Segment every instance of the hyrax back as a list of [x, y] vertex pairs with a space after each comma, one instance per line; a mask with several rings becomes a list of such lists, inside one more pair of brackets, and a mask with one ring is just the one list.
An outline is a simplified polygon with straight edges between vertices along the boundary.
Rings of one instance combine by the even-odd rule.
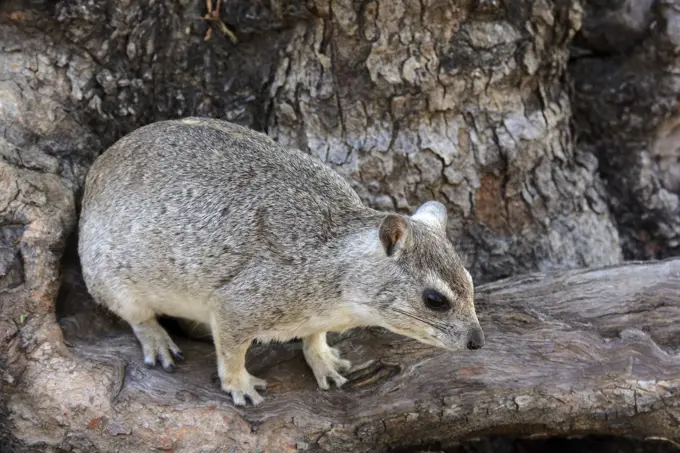
[[93, 297], [130, 323], [141, 344], [147, 365], [153, 366], [158, 358], [168, 371], [174, 366], [172, 356], [182, 357], [179, 349], [155, 319], [161, 313], [210, 325], [215, 344], [222, 387], [241, 405], [247, 396], [255, 405], [263, 400], [254, 387], [266, 385], [245, 370], [245, 352], [253, 339], [285, 341], [297, 337], [303, 339], [305, 356], [321, 388], [328, 388], [328, 377], [340, 387], [346, 380], [337, 372], [351, 365], [326, 343], [326, 332], [374, 324], [430, 344], [451, 349], [478, 348], [485, 342], [474, 309], [472, 281], [446, 237], [446, 211], [440, 203], [426, 202], [412, 217], [383, 213], [367, 208], [346, 181], [328, 167], [298, 150], [283, 148], [263, 134], [224, 121], [194, 118], [159, 122], [141, 128], [121, 139], [96, 160], [87, 177], [80, 224], [79, 250], [86, 284]]

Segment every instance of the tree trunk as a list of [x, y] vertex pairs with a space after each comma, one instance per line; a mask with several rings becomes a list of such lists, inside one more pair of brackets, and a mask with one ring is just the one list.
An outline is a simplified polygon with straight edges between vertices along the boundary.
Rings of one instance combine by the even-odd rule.
[[282, 142], [305, 150], [333, 166], [349, 180], [367, 203], [385, 209], [410, 212], [424, 200], [435, 198], [447, 203], [451, 214], [448, 231], [478, 280], [488, 281], [524, 271], [616, 263], [621, 259], [618, 235], [609, 214], [602, 185], [595, 173], [597, 162], [592, 152], [574, 152], [568, 123], [571, 115], [569, 96], [563, 82], [568, 55], [567, 46], [582, 20], [578, 5], [569, 1], [510, 2], [506, 8], [499, 2], [470, 2], [463, 6], [448, 2], [422, 2], [416, 0], [367, 2], [359, 9], [351, 1], [335, 1], [318, 9], [318, 18], [296, 25], [271, 86], [272, 103], [267, 131]]
[[[677, 74], [678, 11], [668, 2], [579, 2], [567, 0], [470, 1], [224, 0], [210, 22], [201, 18], [217, 0], [6, 0], [0, 5], [0, 348], [0, 440], [13, 451], [92, 451], [170, 449], [177, 451], [212, 451], [203, 444], [234, 451], [303, 449], [333, 451], [413, 444], [433, 438], [447, 442], [487, 433], [592, 432], [674, 435], [674, 349], [680, 344], [672, 324], [678, 263], [674, 261], [585, 272], [566, 269], [615, 265], [623, 258], [667, 257], [680, 252], [678, 153], [674, 146]], [[265, 407], [238, 412], [210, 379], [213, 368], [211, 345], [185, 341], [189, 359], [174, 376], [145, 370], [129, 329], [93, 305], [82, 287], [75, 252], [77, 216], [84, 175], [95, 158], [122, 135], [149, 122], [191, 115], [223, 118], [252, 127], [324, 160], [352, 183], [367, 205], [408, 213], [424, 200], [437, 199], [449, 206], [449, 233], [479, 283], [529, 272], [567, 272], [498, 282], [481, 291], [478, 310], [490, 344], [476, 354], [449, 355], [383, 333], [363, 332], [340, 340], [363, 370], [357, 371], [346, 391], [317, 392], [295, 345], [254, 350], [251, 368], [273, 382]], [[447, 369], [440, 358], [457, 362]]]

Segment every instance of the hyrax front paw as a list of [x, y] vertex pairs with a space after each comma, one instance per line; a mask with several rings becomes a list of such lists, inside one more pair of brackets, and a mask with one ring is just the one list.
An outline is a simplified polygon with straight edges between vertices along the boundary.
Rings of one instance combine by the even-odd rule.
[[265, 380], [253, 376], [244, 370], [241, 374], [229, 376], [228, 375], [221, 379], [222, 383], [222, 389], [226, 392], [230, 393], [234, 404], [238, 406], [246, 406], [246, 396], [255, 407], [264, 401], [263, 397], [259, 395], [255, 388], [266, 388], [267, 384]]
[[338, 388], [347, 382], [346, 378], [339, 374], [339, 371], [345, 371], [349, 370], [351, 366], [351, 362], [340, 358], [340, 352], [335, 348], [331, 348], [324, 342], [321, 344], [315, 342], [303, 348], [304, 356], [314, 375], [320, 388], [324, 390], [329, 390], [328, 379], [331, 379]]
[[145, 365], [150, 368], [155, 366], [157, 359], [159, 359], [164, 369], [169, 372], [174, 371], [174, 363], [172, 356], [180, 360], [184, 360], [182, 354], [178, 346], [172, 340], [163, 327], [158, 324], [156, 320], [152, 320], [144, 323], [132, 325], [133, 329], [142, 347]]

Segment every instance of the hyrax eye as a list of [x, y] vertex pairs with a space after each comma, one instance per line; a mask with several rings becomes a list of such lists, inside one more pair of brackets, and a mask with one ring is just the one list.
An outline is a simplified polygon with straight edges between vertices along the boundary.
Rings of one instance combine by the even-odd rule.
[[451, 309], [451, 306], [447, 298], [438, 292], [433, 290], [425, 290], [423, 294], [423, 301], [426, 307], [434, 311], [446, 311]]

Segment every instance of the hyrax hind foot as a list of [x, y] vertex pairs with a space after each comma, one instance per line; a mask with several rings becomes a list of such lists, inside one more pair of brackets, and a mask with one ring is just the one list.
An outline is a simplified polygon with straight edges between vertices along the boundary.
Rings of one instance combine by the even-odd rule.
[[240, 406], [246, 406], [246, 396], [255, 407], [264, 401], [255, 388], [266, 388], [266, 381], [250, 375], [245, 368], [246, 353], [252, 341], [235, 341], [225, 323], [220, 324], [214, 317], [211, 322], [212, 333], [216, 349], [218, 370], [221, 386], [224, 391], [230, 394], [235, 405]]
[[174, 367], [174, 363], [172, 356], [180, 360], [184, 360], [182, 354], [178, 346], [172, 340], [164, 328], [158, 324], [157, 320], [153, 319], [142, 323], [132, 325], [133, 330], [142, 346], [144, 358], [144, 362], [147, 367], [154, 367], [158, 358], [164, 369], [169, 372], [173, 371]]
[[340, 358], [340, 354], [338, 350], [329, 346], [326, 341], [326, 333], [320, 333], [303, 338], [303, 353], [308, 364], [312, 370], [315, 377], [320, 388], [325, 390], [329, 389], [328, 379], [331, 379], [337, 387], [341, 387], [348, 380], [338, 373], [344, 371], [349, 370], [351, 366], [351, 362]]

